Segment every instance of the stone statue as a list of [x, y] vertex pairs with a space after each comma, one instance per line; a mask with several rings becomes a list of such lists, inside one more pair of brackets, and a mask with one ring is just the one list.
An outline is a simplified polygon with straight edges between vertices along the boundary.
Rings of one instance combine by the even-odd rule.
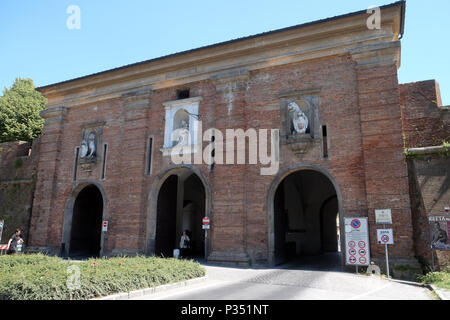
[[87, 140], [85, 139], [81, 142], [80, 153], [80, 158], [82, 159], [86, 158], [88, 159], [92, 159], [96, 157], [96, 138], [95, 133], [91, 132], [88, 136]]
[[80, 152], [80, 158], [84, 159], [87, 155], [88, 151], [88, 146], [86, 141], [84, 139], [81, 143]]
[[179, 147], [188, 146], [189, 144], [189, 136], [190, 138], [189, 129], [189, 125], [185, 120], [181, 120], [181, 128], [175, 130], [172, 134], [172, 141], [175, 141], [174, 146], [175, 147]]
[[88, 145], [89, 151], [88, 158], [95, 158], [96, 154], [96, 137], [94, 133], [92, 132], [91, 132], [88, 137]]
[[290, 134], [303, 134], [307, 131], [309, 123], [307, 116], [305, 114], [295, 102], [290, 102], [288, 105], [288, 109], [290, 121]]

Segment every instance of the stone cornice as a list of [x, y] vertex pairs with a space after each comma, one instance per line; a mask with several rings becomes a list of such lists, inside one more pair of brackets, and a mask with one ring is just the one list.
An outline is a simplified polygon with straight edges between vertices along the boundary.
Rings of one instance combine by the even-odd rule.
[[163, 103], [163, 106], [167, 109], [173, 108], [179, 106], [196, 104], [200, 103], [200, 102], [202, 99], [202, 97], [194, 97], [190, 98], [182, 99], [177, 100], [169, 101]]
[[[63, 105], [68, 107], [121, 97], [129, 91], [150, 87], [155, 90], [203, 80], [219, 81], [222, 75], [238, 73], [245, 69], [246, 74], [254, 70], [304, 61], [352, 52], [359, 66], [364, 64], [364, 55], [377, 54], [382, 51], [369, 48], [369, 53], [363, 51], [372, 45], [377, 46], [397, 41], [401, 32], [402, 8], [400, 4], [381, 8], [381, 30], [368, 30], [366, 23], [369, 14], [363, 13], [340, 17], [312, 24], [290, 28], [190, 51], [180, 54], [156, 59], [143, 63], [129, 66], [45, 87], [38, 88], [49, 99], [48, 107]], [[385, 56], [385, 61], [391, 60], [399, 65], [399, 52], [394, 50], [391, 57]]]
[[62, 119], [66, 113], [67, 112], [67, 108], [63, 106], [57, 106], [59, 107], [54, 107], [43, 110], [40, 112], [40, 116], [44, 119], [46, 120], [53, 119]]

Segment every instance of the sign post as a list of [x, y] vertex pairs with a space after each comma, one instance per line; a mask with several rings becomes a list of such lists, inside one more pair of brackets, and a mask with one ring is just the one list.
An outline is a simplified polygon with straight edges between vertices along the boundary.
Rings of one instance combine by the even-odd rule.
[[202, 220], [202, 226], [205, 231], [204, 245], [205, 259], [206, 261], [207, 255], [207, 243], [208, 231], [210, 228], [210, 221], [209, 217], [204, 217]]
[[105, 220], [105, 221], [102, 222], [102, 227], [103, 237], [101, 251], [101, 256], [103, 256], [105, 243], [106, 233], [108, 230], [109, 222]]
[[4, 224], [4, 220], [0, 220], [0, 244], [1, 242], [2, 235]]
[[384, 244], [385, 248], [386, 260], [387, 276], [388, 278], [390, 277], [389, 264], [388, 249], [388, 245], [390, 245], [394, 244], [393, 237], [393, 230], [391, 229], [378, 229], [377, 232], [377, 239], [379, 244]]
[[370, 248], [368, 228], [368, 218], [357, 218], [344, 218], [345, 226], [345, 239], [346, 261], [346, 265], [355, 266], [357, 271], [358, 266], [370, 266]]

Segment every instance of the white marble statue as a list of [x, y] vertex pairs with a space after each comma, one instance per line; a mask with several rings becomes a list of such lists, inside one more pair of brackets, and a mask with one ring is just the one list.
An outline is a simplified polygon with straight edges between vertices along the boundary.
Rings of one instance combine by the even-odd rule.
[[82, 159], [86, 158], [90, 159], [95, 158], [96, 154], [96, 138], [95, 133], [91, 132], [88, 136], [87, 140], [85, 139], [81, 142], [80, 151], [80, 158]]
[[89, 151], [88, 158], [94, 158], [96, 155], [96, 137], [94, 133], [90, 133], [88, 137], [88, 143]]
[[291, 134], [302, 134], [306, 133], [308, 126], [309, 122], [307, 117], [300, 108], [295, 102], [290, 102], [288, 105], [288, 109], [290, 121], [291, 128], [290, 131]]
[[81, 143], [80, 152], [80, 158], [83, 159], [86, 157], [89, 149], [86, 141], [84, 139]]
[[190, 141], [189, 137], [190, 137], [189, 131], [189, 127], [188, 123], [184, 120], [182, 120], [181, 124], [181, 128], [175, 130], [172, 134], [172, 141], [175, 141], [174, 146], [175, 147], [179, 147], [188, 146]]

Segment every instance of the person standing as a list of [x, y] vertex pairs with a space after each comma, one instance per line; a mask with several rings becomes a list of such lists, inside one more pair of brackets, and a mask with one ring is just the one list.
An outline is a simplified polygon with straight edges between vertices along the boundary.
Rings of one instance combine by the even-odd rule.
[[180, 249], [181, 257], [185, 257], [189, 248], [189, 244], [190, 240], [189, 236], [187, 235], [187, 231], [188, 230], [184, 231], [181, 237], [180, 242]]
[[9, 255], [17, 253], [17, 246], [23, 244], [23, 240], [21, 236], [21, 230], [17, 228], [15, 232], [9, 241], [8, 244], [7, 254]]

